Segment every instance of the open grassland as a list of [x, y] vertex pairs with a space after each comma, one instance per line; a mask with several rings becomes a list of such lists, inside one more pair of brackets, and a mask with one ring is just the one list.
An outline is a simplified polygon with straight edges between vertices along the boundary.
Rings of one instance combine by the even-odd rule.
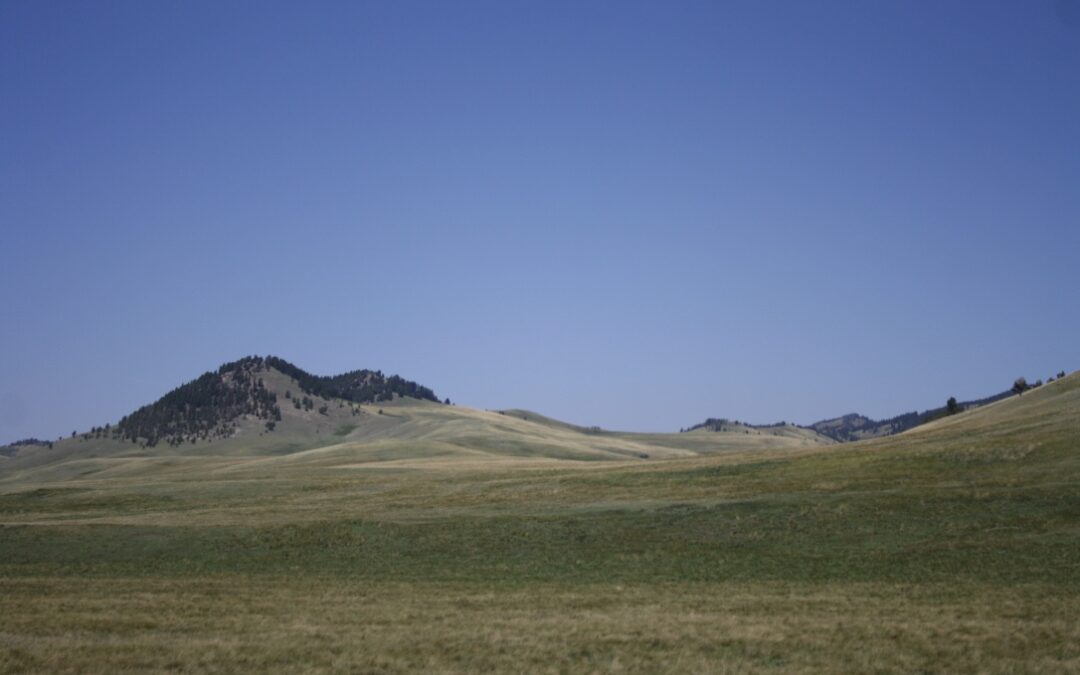
[[127, 671], [450, 672], [1071, 672], [1078, 667], [1075, 598], [1045, 586], [960, 585], [687, 583], [603, 584], [368, 582], [337, 578], [227, 576], [113, 579], [18, 578], [0, 581], [6, 614], [0, 665], [13, 672], [123, 672]]
[[835, 442], [811, 430], [792, 427], [757, 429], [742, 428], [722, 433], [649, 434], [614, 432], [571, 425], [526, 411], [488, 411], [405, 398], [376, 404], [361, 404], [315, 397], [313, 410], [292, 406], [301, 390], [297, 381], [271, 368], [259, 372], [267, 390], [277, 396], [282, 418], [273, 431], [266, 431], [265, 420], [247, 417], [237, 421], [237, 432], [229, 438], [180, 443], [177, 447], [163, 442], [151, 447], [107, 435], [82, 434], [55, 442], [52, 447], [24, 447], [11, 459], [0, 458], [0, 482], [53, 482], [60, 480], [113, 477], [120, 473], [130, 476], [143, 472], [150, 476], [188, 459], [197, 473], [226, 459], [287, 457], [290, 463], [337, 464], [343, 457], [353, 464], [390, 461], [467, 460], [498, 462], [508, 458], [586, 461], [654, 460], [738, 452], [814, 447]]
[[[900, 436], [841, 446], [770, 446], [661, 460], [560, 458], [549, 453], [479, 448], [447, 440], [479, 433], [474, 417], [452, 433], [420, 418], [431, 407], [401, 408], [415, 419], [397, 441], [358, 438], [361, 427], [342, 433], [341, 442], [284, 455], [98, 457], [0, 468], [0, 670], [11, 672], [235, 671], [368, 672], [1080, 672], [1080, 378], [1074, 375], [1028, 394], [936, 422]], [[551, 428], [538, 442], [562, 446], [579, 430], [480, 411], [495, 423]], [[618, 447], [647, 441], [611, 435]], [[421, 449], [399, 456], [394, 450], [410, 443]]]

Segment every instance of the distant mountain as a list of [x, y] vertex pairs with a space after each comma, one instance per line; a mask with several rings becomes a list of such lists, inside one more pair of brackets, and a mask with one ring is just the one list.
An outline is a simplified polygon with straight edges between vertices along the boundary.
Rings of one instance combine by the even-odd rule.
[[[947, 406], [943, 406], [921, 412], [914, 411], [883, 420], [874, 420], [861, 414], [853, 413], [834, 418], [823, 420], [804, 427], [840, 442], [846, 442], [897, 434], [948, 414]], [[793, 426], [785, 422], [767, 425], [753, 425], [724, 418], [710, 418], [703, 422], [692, 426], [687, 431], [702, 429], [719, 432], [743, 429], [771, 429]], [[960, 410], [975, 408], [1003, 399], [1014, 394], [1011, 389], [989, 397], [957, 404]]]
[[885, 420], [874, 420], [861, 414], [853, 413], [817, 422], [809, 426], [820, 433], [842, 442], [846, 442], [891, 435], [900, 433], [935, 418], [928, 412], [921, 414], [915, 412], [907, 413]]
[[[875, 420], [859, 414], [853, 413], [839, 417], [820, 421], [808, 426], [819, 433], [842, 442], [853, 441], [897, 434], [948, 414], [948, 410], [946, 406], [920, 412], [914, 411], [883, 420]], [[1005, 391], [989, 397], [958, 403], [959, 410], [973, 409], [1014, 395], [1012, 391]]]
[[[797, 427], [799, 426], [782, 421], [771, 424], [753, 424], [725, 418], [708, 418], [704, 422], [696, 424], [680, 431], [687, 432], [702, 430], [716, 432], [730, 432], [745, 433], [751, 430], [771, 430]], [[810, 428], [810, 427], [798, 427], [800, 428]]]
[[[239, 420], [262, 420], [266, 432], [272, 432], [282, 419], [281, 405], [293, 405], [297, 410], [310, 411], [316, 407], [316, 399], [320, 399], [320, 412], [325, 413], [325, 405], [332, 399], [354, 403], [370, 403], [408, 397], [423, 400], [437, 401], [432, 390], [395, 375], [387, 377], [380, 371], [358, 370], [335, 376], [315, 376], [281, 358], [250, 356], [227, 364], [171, 391], [158, 400], [122, 418], [116, 426], [95, 427], [85, 437], [124, 439], [149, 447], [162, 442], [175, 445], [228, 438], [236, 433]], [[268, 387], [266, 382], [270, 374], [278, 375], [273, 379], [295, 383], [298, 390], [295, 396], [290, 388]]]

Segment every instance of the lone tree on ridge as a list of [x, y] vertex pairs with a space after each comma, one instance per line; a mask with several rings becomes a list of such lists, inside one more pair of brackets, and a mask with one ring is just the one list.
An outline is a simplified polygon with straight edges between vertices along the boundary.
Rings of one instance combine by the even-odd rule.
[[1025, 377], [1020, 377], [1015, 380], [1012, 390], [1014, 392], [1018, 395], [1022, 395], [1023, 392], [1030, 388]]

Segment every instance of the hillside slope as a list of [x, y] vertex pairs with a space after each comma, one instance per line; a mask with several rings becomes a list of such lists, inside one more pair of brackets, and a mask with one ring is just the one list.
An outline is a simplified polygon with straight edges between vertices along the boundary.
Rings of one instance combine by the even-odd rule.
[[52, 480], [66, 477], [158, 471], [181, 460], [188, 467], [198, 458], [213, 460], [247, 457], [291, 457], [287, 463], [342, 464], [462, 460], [479, 461], [534, 458], [583, 461], [637, 461], [751, 450], [768, 451], [832, 443], [830, 439], [806, 430], [761, 431], [740, 428], [725, 434], [644, 434], [603, 431], [576, 426], [524, 411], [486, 411], [438, 403], [430, 389], [395, 376], [386, 377], [377, 371], [354, 371], [341, 376], [315, 377], [276, 357], [247, 357], [207, 373], [113, 424], [48, 444], [11, 447], [0, 460], [0, 480]]
[[[4, 475], [0, 482], [0, 611], [6, 620], [0, 646], [0, 672], [138, 672], [280, 670], [334, 672], [568, 672], [939, 672], [960, 673], [1077, 672], [1080, 662], [1076, 617], [1080, 589], [1080, 376], [1073, 375], [1043, 388], [889, 437], [844, 444], [671, 457], [668, 461], [567, 461], [535, 452], [537, 443], [584, 453], [592, 436], [558, 423], [403, 399], [345, 434], [341, 443], [284, 454], [202, 454], [72, 459]], [[609, 453], [637, 449], [622, 438], [600, 435]]]
[[[898, 434], [949, 414], [947, 405], [918, 412], [911, 412], [880, 420], [874, 420], [863, 415], [853, 413], [817, 422], [807, 427], [831, 438], [843, 442], [860, 440]], [[994, 395], [975, 400], [963, 401], [957, 404], [960, 410], [970, 410], [990, 404], [1014, 395], [1012, 391], [1004, 391]]]

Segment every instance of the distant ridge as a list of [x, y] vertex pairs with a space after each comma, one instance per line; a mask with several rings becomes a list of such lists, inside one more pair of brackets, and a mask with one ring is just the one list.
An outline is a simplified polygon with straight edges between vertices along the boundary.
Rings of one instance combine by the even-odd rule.
[[396, 375], [385, 377], [381, 371], [357, 370], [334, 376], [315, 376], [278, 357], [268, 356], [263, 361], [266, 367], [273, 368], [297, 381], [304, 393], [325, 398], [337, 398], [359, 403], [367, 403], [392, 400], [394, 395], [438, 402], [433, 390]]
[[35, 438], [25, 438], [10, 443], [6, 445], [0, 446], [0, 456], [12, 456], [16, 454], [20, 447], [46, 447], [51, 448], [54, 444], [50, 441], [46, 441]]
[[[880, 420], [875, 420], [857, 413], [852, 413], [834, 418], [822, 420], [809, 425], [795, 425], [783, 421], [775, 424], [757, 425], [721, 418], [711, 418], [687, 428], [686, 431], [704, 430], [711, 431], [728, 431], [746, 429], [774, 429], [793, 426], [812, 430], [840, 442], [848, 442], [898, 434], [948, 414], [947, 405], [921, 412], [915, 411]], [[959, 411], [980, 407], [1014, 395], [1014, 391], [1008, 390], [988, 397], [958, 403], [957, 407]]]
[[[816, 422], [808, 427], [838, 441], [846, 442], [897, 434], [948, 414], [947, 405], [921, 412], [914, 411], [883, 420], [874, 420], [865, 416], [855, 413]], [[980, 407], [1014, 395], [1013, 391], [1005, 391], [980, 399], [957, 403], [958, 409], [963, 410]]]

